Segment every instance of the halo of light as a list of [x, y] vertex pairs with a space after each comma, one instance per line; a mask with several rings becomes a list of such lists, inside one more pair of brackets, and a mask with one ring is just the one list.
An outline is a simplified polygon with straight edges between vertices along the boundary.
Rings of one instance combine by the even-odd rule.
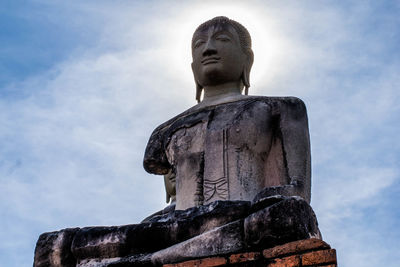
[[[212, 3], [207, 1], [187, 8], [178, 16], [166, 21], [162, 27], [164, 36], [169, 36], [162, 43], [163, 50], [167, 52], [168, 69], [176, 74], [176, 79], [184, 79], [188, 83], [194, 84], [190, 65], [192, 60], [190, 47], [192, 35], [197, 26], [203, 22], [217, 16], [225, 16], [237, 21], [247, 28], [252, 38], [252, 46], [255, 56], [255, 58], [250, 77], [251, 81], [251, 94], [256, 94], [266, 88], [262, 88], [276, 75], [283, 70], [286, 61], [285, 52], [289, 47], [288, 39], [280, 34], [280, 30], [273, 15], [273, 10], [265, 10], [265, 6], [259, 6], [253, 3], [251, 6], [241, 2], [235, 2], [231, 4]], [[266, 17], [265, 14], [272, 14]]]

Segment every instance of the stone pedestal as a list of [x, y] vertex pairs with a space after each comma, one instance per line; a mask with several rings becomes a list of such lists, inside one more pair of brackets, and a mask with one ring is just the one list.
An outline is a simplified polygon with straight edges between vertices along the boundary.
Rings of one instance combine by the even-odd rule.
[[251, 267], [255, 266], [260, 267], [302, 267], [311, 266], [315, 267], [319, 266], [330, 267], [337, 267], [336, 253], [335, 249], [332, 249], [328, 244], [321, 240], [312, 238], [293, 242], [267, 249], [257, 251], [238, 253], [198, 259], [171, 264], [166, 264], [162, 267], [212, 267], [216, 266], [243, 267]]
[[241, 201], [216, 201], [210, 204], [181, 211], [172, 211], [148, 218], [140, 224], [104, 227], [71, 228], [49, 233], [45, 233], [40, 236], [35, 250], [34, 267], [108, 267], [159, 266], [181, 262], [202, 266], [213, 266], [210, 262], [228, 265], [236, 264], [240, 261], [249, 262], [245, 264], [271, 264], [275, 262], [282, 262], [291, 261], [304, 265], [275, 265], [279, 266], [301, 266], [316, 265], [320, 257], [327, 257], [329, 260], [319, 260], [329, 264], [334, 254], [327, 244], [322, 241], [315, 215], [312, 209], [306, 201], [298, 197], [273, 196], [257, 199], [253, 202]]

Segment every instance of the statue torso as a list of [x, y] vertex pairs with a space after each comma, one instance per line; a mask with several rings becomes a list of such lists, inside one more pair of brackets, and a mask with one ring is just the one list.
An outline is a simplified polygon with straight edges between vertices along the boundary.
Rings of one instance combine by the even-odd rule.
[[165, 151], [168, 161], [175, 171], [176, 175], [176, 188], [177, 198], [176, 209], [184, 209], [195, 206], [209, 203], [216, 200], [251, 200], [263, 187], [278, 185], [287, 183], [285, 175], [281, 174], [273, 175], [268, 175], [269, 171], [267, 161], [274, 139], [275, 119], [272, 105], [267, 101], [260, 101], [256, 99], [250, 98], [248, 99], [206, 108], [191, 113], [185, 116], [179, 117], [170, 125], [170, 129], [165, 146]]

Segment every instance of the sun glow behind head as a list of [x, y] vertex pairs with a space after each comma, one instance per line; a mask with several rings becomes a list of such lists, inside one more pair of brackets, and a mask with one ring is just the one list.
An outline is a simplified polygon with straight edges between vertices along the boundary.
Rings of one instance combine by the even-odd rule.
[[262, 90], [274, 76], [284, 68], [286, 59], [284, 53], [289, 47], [289, 43], [280, 33], [280, 29], [277, 28], [273, 17], [265, 7], [258, 8], [256, 4], [250, 5], [246, 5], [246, 3], [236, 2], [228, 4], [216, 4], [207, 1], [206, 3], [198, 3], [187, 8], [178, 16], [162, 22], [162, 34], [163, 38], [160, 44], [161, 49], [169, 52], [164, 54], [168, 63], [167, 69], [174, 76], [173, 80], [184, 80], [184, 84], [192, 84], [193, 92], [182, 88], [182, 94], [189, 94], [194, 101], [194, 91], [195, 86], [190, 65], [192, 61], [191, 50], [191, 42], [192, 36], [196, 28], [202, 23], [217, 16], [225, 16], [240, 23], [248, 29], [252, 39], [252, 47], [255, 57], [254, 62], [250, 76], [250, 94], [256, 94]]

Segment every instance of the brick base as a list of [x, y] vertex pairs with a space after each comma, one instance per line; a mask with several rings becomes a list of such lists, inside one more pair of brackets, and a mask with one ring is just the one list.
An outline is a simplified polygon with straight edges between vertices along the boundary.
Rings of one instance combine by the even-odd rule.
[[262, 267], [300, 267], [311, 266], [315, 267], [319, 266], [330, 267], [337, 267], [336, 253], [335, 249], [331, 249], [329, 245], [323, 241], [318, 239], [307, 239], [289, 243], [260, 251], [239, 253], [228, 255], [198, 259], [178, 263], [162, 265], [165, 267], [212, 267], [216, 266], [245, 267]]

